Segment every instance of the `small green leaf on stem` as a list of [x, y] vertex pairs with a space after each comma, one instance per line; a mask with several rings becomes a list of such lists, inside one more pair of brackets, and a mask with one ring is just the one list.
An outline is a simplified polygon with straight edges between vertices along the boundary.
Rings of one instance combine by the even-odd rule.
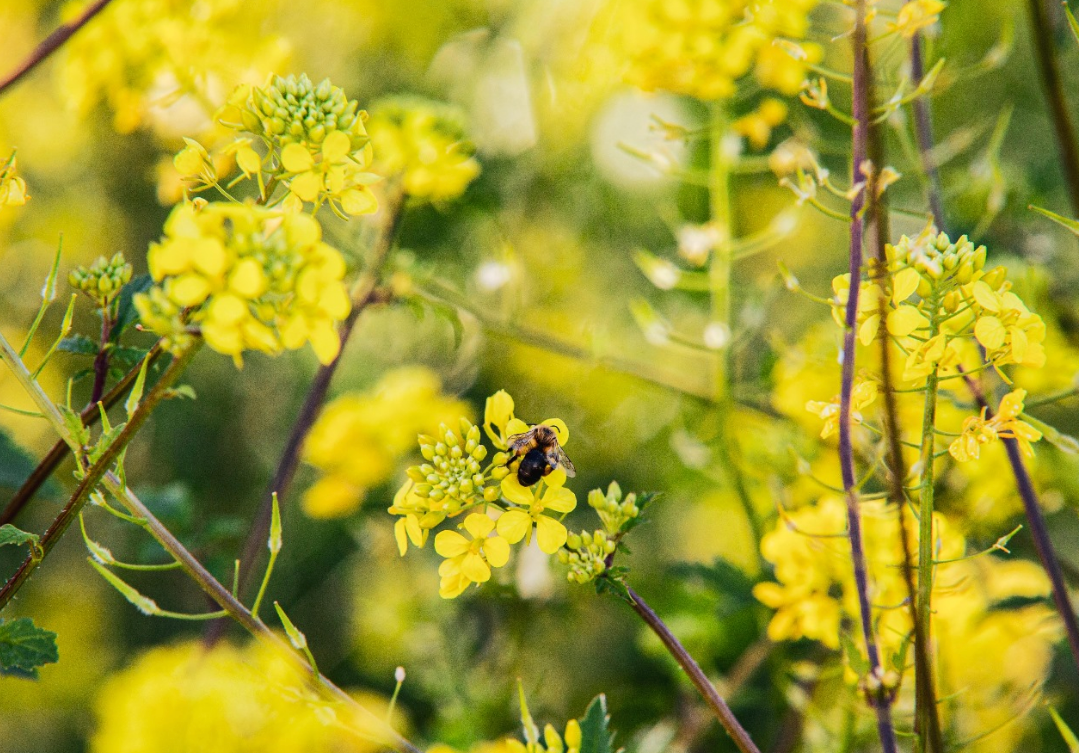
[[42, 302], [19, 352], [19, 358], [24, 357], [35, 334], [50, 304], [56, 299], [56, 281], [58, 274], [62, 249], [62, 236], [61, 236], [51, 269], [41, 292]]
[[184, 384], [168, 389], [164, 392], [164, 397], [167, 399], [180, 398], [185, 398], [193, 400], [198, 399], [195, 390], [189, 385]]
[[61, 340], [57, 348], [60, 351], [79, 355], [92, 356], [96, 356], [101, 346], [90, 338], [80, 334], [75, 334]]
[[1068, 21], [1069, 27], [1076, 41], [1079, 42], [1079, 23], [1067, 3], [1063, 3], [1066, 16]]
[[281, 549], [283, 544], [281, 519], [277, 492], [273, 492], [272, 497], [272, 514], [270, 532], [268, 543], [268, 547], [271, 554], [277, 554]]
[[56, 633], [37, 627], [29, 617], [6, 621], [0, 617], [0, 669], [3, 673], [37, 679], [37, 667], [58, 661], [58, 650], [56, 644]]
[[91, 557], [88, 561], [112, 586], [143, 614], [150, 616], [159, 614], [161, 610], [153, 599], [144, 596], [135, 589]]
[[584, 715], [579, 721], [581, 732], [581, 738], [580, 753], [615, 753], [613, 744], [614, 734], [609, 728], [610, 717], [607, 711], [605, 695], [600, 694], [590, 703]]
[[130, 393], [124, 404], [125, 410], [129, 418], [133, 415], [143, 395], [146, 375], [150, 358], [144, 358], [138, 375]]
[[[1058, 730], [1068, 747], [1069, 753], [1079, 753], [1079, 739], [1054, 708], [1050, 706], [1049, 709], [1050, 714]], [[1074, 24], [1074, 19], [1069, 12], [1070, 21]]]
[[24, 545], [28, 545], [33, 556], [38, 557], [43, 556], [39, 544], [39, 535], [24, 531], [10, 524], [6, 524], [0, 527], [0, 546], [11, 545], [19, 546]]
[[277, 601], [274, 601], [274, 606], [281, 622], [292, 645], [298, 650], [306, 652], [308, 647], [305, 635], [292, 622]]
[[1033, 205], [1028, 205], [1028, 208], [1046, 217], [1067, 229], [1074, 234], [1079, 236], [1079, 221], [1067, 218], [1049, 210]]

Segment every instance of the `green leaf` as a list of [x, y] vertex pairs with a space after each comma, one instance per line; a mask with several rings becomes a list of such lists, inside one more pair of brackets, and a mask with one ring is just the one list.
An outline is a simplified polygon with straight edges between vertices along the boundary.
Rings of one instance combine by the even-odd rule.
[[37, 679], [37, 667], [58, 661], [58, 650], [56, 644], [56, 633], [37, 627], [29, 617], [6, 621], [0, 617], [0, 668], [4, 673]]
[[159, 614], [161, 610], [153, 599], [145, 596], [109, 570], [92, 557], [87, 560], [119, 593], [142, 613], [149, 616]]
[[149, 359], [144, 359], [132, 389], [127, 398], [124, 405], [127, 416], [131, 418], [135, 411], [143, 395], [147, 370], [149, 363]]
[[305, 635], [294, 625], [276, 600], [274, 605], [280, 620], [292, 645], [298, 650], [307, 651], [307, 643]]
[[179, 398], [185, 398], [193, 400], [198, 399], [195, 390], [190, 385], [184, 384], [165, 390], [163, 394], [166, 399]]
[[140, 363], [149, 351], [148, 349], [135, 347], [113, 346], [110, 351], [110, 363], [122, 367], [126, 370], [131, 368]]
[[454, 337], [454, 347], [459, 348], [463, 338], [463, 325], [457, 308], [447, 304], [436, 301], [428, 301], [429, 305], [436, 316], [448, 322], [452, 326]]
[[1028, 205], [1028, 208], [1048, 218], [1067, 229], [1074, 234], [1079, 236], [1079, 221], [1067, 218], [1053, 212], [1034, 205]]
[[627, 587], [622, 579], [625, 573], [625, 568], [611, 568], [606, 574], [595, 579], [595, 586], [597, 594], [610, 593], [632, 605], [634, 601], [630, 595]]
[[269, 551], [273, 554], [277, 554], [281, 550], [283, 542], [281, 519], [277, 492], [273, 492], [272, 497], [272, 515], [268, 545]]
[[0, 546], [9, 545], [13, 545], [17, 546], [26, 545], [30, 547], [32, 554], [36, 557], [42, 556], [41, 549], [38, 544], [39, 536], [35, 534], [24, 531], [10, 524], [6, 524], [0, 527]]
[[88, 337], [80, 334], [76, 334], [62, 339], [57, 347], [58, 351], [90, 356], [96, 356], [99, 351], [99, 344]]
[[633, 254], [633, 261], [648, 280], [656, 287], [661, 290], [677, 289], [686, 291], [703, 292], [711, 289], [711, 283], [706, 272], [687, 270], [683, 269], [667, 259], [661, 258], [645, 249], [637, 249]]
[[[0, 488], [19, 489], [33, 471], [37, 463], [29, 454], [18, 445], [4, 432], [0, 430]], [[60, 496], [60, 488], [54, 480], [50, 479], [43, 485], [42, 490], [46, 496], [55, 497]]]
[[855, 643], [848, 633], [844, 632], [840, 632], [839, 636], [842, 647], [852, 670], [860, 677], [868, 674], [870, 667], [868, 660], [862, 655]]
[[1066, 14], [1070, 29], [1077, 42], [1079, 42], [1079, 23], [1067, 3], [1064, 3], [1064, 9]]
[[138, 315], [133, 302], [134, 295], [146, 291], [154, 284], [150, 275], [145, 274], [134, 278], [121, 290], [117, 300], [117, 316], [110, 335], [110, 341], [116, 342], [124, 330], [137, 321]]
[[610, 717], [607, 712], [605, 695], [600, 694], [590, 703], [584, 715], [579, 720], [582, 735], [580, 753], [614, 753], [613, 740], [615, 735], [609, 728]]

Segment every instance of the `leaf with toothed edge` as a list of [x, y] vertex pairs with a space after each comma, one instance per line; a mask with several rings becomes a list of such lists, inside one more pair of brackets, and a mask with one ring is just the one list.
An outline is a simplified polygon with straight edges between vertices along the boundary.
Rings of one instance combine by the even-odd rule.
[[37, 668], [45, 664], [57, 662], [59, 658], [56, 643], [56, 633], [37, 627], [30, 618], [22, 618], [11, 620], [0, 619], [0, 674], [9, 675], [31, 679], [37, 679]]
[[581, 738], [580, 753], [616, 753], [613, 743], [614, 734], [609, 728], [610, 717], [607, 712], [606, 699], [605, 695], [600, 694], [590, 703], [583, 717], [578, 720], [581, 731]]

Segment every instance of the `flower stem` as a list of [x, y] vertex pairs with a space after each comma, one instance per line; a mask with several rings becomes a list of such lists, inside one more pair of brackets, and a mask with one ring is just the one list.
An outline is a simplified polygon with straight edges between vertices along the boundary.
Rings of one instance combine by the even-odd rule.
[[[379, 275], [392, 247], [403, 209], [403, 195], [395, 194], [388, 202], [386, 208], [386, 223], [380, 232], [373, 249], [367, 272], [358, 280], [352, 291], [352, 310], [340, 328], [341, 351], [332, 362], [319, 368], [289, 434], [273, 478], [264, 495], [248, 534], [241, 558], [240, 580], [240, 594], [247, 592], [253, 588], [254, 567], [268, 536], [273, 507], [273, 493], [277, 493], [279, 501], [284, 501], [298, 466], [302, 446], [319, 413], [354, 326], [363, 310], [376, 299], [375, 293]], [[207, 628], [207, 640], [211, 642], [218, 637], [225, 623], [217, 622]]]
[[[59, 465], [69, 454], [70, 448], [64, 440], [60, 438], [34, 469], [0, 513], [0, 525], [11, 523]], [[124, 395], [136, 379], [141, 369], [141, 363], [130, 370], [100, 401], [107, 410], [117, 403]], [[101, 413], [96, 403], [91, 403], [81, 412], [80, 417], [84, 425], [91, 426], [100, 420]], [[151, 367], [164, 351], [158, 341], [145, 357], [150, 360], [147, 368]]]
[[[846, 494], [848, 527], [855, 584], [858, 598], [861, 628], [872, 676], [879, 681], [883, 675], [879, 652], [873, 632], [867, 564], [862, 533], [852, 441], [851, 407], [856, 355], [856, 329], [863, 258], [864, 212], [867, 196], [874, 193], [863, 188], [852, 200], [849, 262], [850, 284], [845, 320], [840, 400], [839, 449], [843, 487]], [[852, 111], [854, 117], [851, 185], [858, 184], [863, 165], [868, 163], [871, 85], [866, 38], [866, 0], [858, 0], [855, 6], [855, 22], [852, 36], [853, 54], [853, 78]], [[866, 695], [876, 713], [878, 732], [884, 753], [896, 753], [897, 745], [891, 717], [891, 702], [886, 689]]]
[[[1063, 624], [1073, 658], [1079, 667], [1079, 624], [1074, 610], [1071, 605], [1061, 566], [1052, 544], [1031, 478], [1023, 462], [1020, 448], [1015, 438], [1002, 437], [1020, 496], [1023, 501], [1026, 516], [1039, 558], [1050, 580], [1054, 602]], [[985, 409], [987, 418], [993, 415], [983, 391], [976, 381], [964, 372], [964, 377], [979, 407]]]
[[[914, 115], [915, 131], [921, 164], [927, 183], [928, 202], [937, 228], [946, 232], [943, 196], [938, 168], [932, 155], [933, 140], [929, 96], [923, 95], [915, 98], [911, 103]], [[924, 74], [923, 45], [922, 33], [918, 32], [911, 38], [910, 49], [910, 62], [913, 84], [917, 87], [921, 85]]]
[[700, 667], [662, 620], [633, 589], [627, 585], [626, 590], [630, 597], [630, 606], [659, 638], [668, 651], [690, 679], [742, 753], [760, 753], [759, 749]]
[[1068, 108], [1058, 62], [1054, 53], [1052, 41], [1054, 36], [1043, 0], [1028, 0], [1028, 5], [1032, 29], [1031, 39], [1035, 49], [1039, 72], [1051, 112], [1063, 169], [1071, 200], [1073, 214], [1079, 216], [1079, 142], [1076, 138]]
[[[711, 323], [723, 325], [731, 335], [731, 264], [732, 234], [730, 188], [730, 164], [724, 151], [724, 142], [728, 129], [726, 114], [721, 102], [712, 102], [710, 113], [710, 142], [709, 197], [710, 219], [717, 227], [719, 239], [713, 250], [709, 270], [709, 277], [711, 301]], [[719, 350], [716, 355], [715, 392], [715, 402], [720, 403], [727, 401], [730, 392], [729, 373], [729, 346]]]
[[109, 4], [112, 0], [96, 0], [77, 17], [70, 22], [60, 26], [41, 42], [27, 58], [8, 76], [0, 80], [0, 95], [20, 80], [62, 46], [66, 41]]
[[[71, 498], [39, 540], [40, 549], [29, 554], [15, 573], [0, 589], [0, 610], [2, 610], [23, 585], [75, 519], [87, 499], [159, 402], [166, 396], [168, 390], [184, 371], [201, 344], [201, 340], [196, 340], [175, 357], [156, 384], [139, 404], [119, 434], [92, 466], [85, 471], [85, 475]], [[20, 366], [24, 372], [25, 367], [5, 340], [0, 336], [0, 348], [4, 357], [25, 387], [29, 386], [39, 390], [28, 374], [20, 374]], [[55, 407], [45, 398], [57, 418], [63, 424]], [[68, 435], [64, 438], [73, 443], [75, 438]]]
[[113, 324], [109, 305], [101, 309], [102, 321], [100, 340], [100, 348], [93, 362], [94, 380], [90, 400], [90, 405], [96, 405], [103, 395], [109, 369], [109, 353], [108, 346]]

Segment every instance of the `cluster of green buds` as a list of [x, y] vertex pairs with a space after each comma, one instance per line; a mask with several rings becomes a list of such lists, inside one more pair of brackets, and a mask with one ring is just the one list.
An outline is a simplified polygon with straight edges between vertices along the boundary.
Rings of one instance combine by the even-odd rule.
[[328, 78], [316, 85], [305, 75], [273, 76], [265, 86], [253, 88], [249, 98], [239, 112], [244, 129], [283, 146], [292, 143], [321, 144], [329, 134], [335, 131], [342, 131], [350, 137], [353, 152], [369, 142], [363, 123], [367, 113], [359, 109], [357, 100], [349, 100], [342, 89], [331, 84]]
[[[916, 291], [921, 298], [929, 298], [935, 290], [948, 283], [964, 285], [980, 277], [986, 262], [987, 248], [983, 245], [975, 247], [965, 234], [953, 242], [941, 231], [934, 237], [920, 236], [914, 240], [904, 235], [897, 244], [885, 246], [889, 267], [894, 270], [909, 267], [917, 271], [920, 277]], [[985, 274], [985, 278], [1000, 278], [994, 281], [986, 280], [994, 289], [1004, 282], [1005, 269], [999, 267]]]
[[69, 283], [75, 288], [84, 292], [102, 309], [110, 307], [123, 286], [131, 280], [133, 268], [125, 259], [122, 253], [118, 252], [108, 259], [101, 255], [89, 266], [81, 266], [73, 270], [69, 275]]
[[636, 503], [637, 498], [635, 493], [627, 494], [624, 500], [621, 488], [616, 482], [612, 480], [605, 495], [599, 488], [589, 492], [587, 500], [589, 505], [596, 510], [603, 524], [605, 530], [608, 534], [617, 535], [621, 532], [625, 524], [639, 515], [640, 511]]
[[407, 469], [408, 476], [415, 482], [413, 493], [417, 496], [441, 504], [447, 515], [452, 516], [467, 508], [485, 501], [493, 501], [498, 498], [499, 491], [498, 487], [485, 488], [486, 479], [481, 463], [486, 458], [487, 450], [481, 443], [480, 428], [464, 418], [460, 418], [460, 435], [441, 423], [438, 438], [422, 434], [419, 438], [421, 454], [427, 462]]
[[606, 572], [608, 559], [617, 549], [617, 538], [602, 530], [591, 532], [585, 531], [569, 534], [565, 547], [559, 551], [558, 556], [561, 563], [568, 566], [567, 580], [581, 584], [588, 583]]

